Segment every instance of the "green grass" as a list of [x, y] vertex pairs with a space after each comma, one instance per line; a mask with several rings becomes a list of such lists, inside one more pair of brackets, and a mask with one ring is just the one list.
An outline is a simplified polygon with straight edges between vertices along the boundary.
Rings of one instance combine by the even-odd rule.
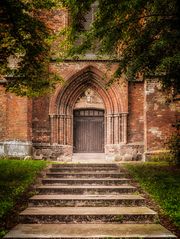
[[0, 159], [0, 225], [3, 229], [0, 229], [0, 238], [2, 237], [5, 232], [3, 228], [4, 223], [3, 222], [5, 217], [10, 213], [14, 206], [16, 202], [20, 197], [36, 179], [37, 175], [47, 164], [48, 163], [44, 161], [34, 160], [28, 160], [26, 161], [22, 160], [18, 160]]
[[170, 166], [165, 163], [158, 163], [153, 162], [153, 163], [128, 164], [124, 165], [130, 173], [140, 184], [143, 189], [149, 193], [160, 206], [163, 210], [163, 214], [168, 215], [176, 226], [180, 227], [180, 168], [174, 166]]

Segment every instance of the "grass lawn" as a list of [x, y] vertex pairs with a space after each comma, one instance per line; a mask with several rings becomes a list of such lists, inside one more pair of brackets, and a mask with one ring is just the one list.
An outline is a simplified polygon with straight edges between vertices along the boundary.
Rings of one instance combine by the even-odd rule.
[[35, 180], [37, 175], [47, 164], [48, 163], [44, 161], [32, 160], [23, 161], [25, 160], [12, 160], [0, 159], [0, 238], [4, 235], [5, 231], [4, 227], [5, 227], [4, 223], [5, 224], [4, 220], [7, 215], [10, 214], [16, 202], [20, 197], [28, 188]]
[[168, 215], [176, 226], [180, 227], [180, 168], [173, 166], [169, 166], [165, 163], [152, 163], [148, 163], [132, 164], [126, 164], [125, 166], [133, 177], [134, 177], [145, 191], [147, 191], [160, 206], [163, 210], [163, 214]]

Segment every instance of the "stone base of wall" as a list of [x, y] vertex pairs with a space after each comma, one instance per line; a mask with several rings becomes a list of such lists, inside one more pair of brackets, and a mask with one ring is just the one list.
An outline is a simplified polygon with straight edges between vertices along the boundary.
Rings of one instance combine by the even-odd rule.
[[37, 159], [41, 159], [57, 161], [68, 162], [72, 160], [72, 149], [73, 147], [69, 145], [59, 145], [41, 144], [33, 144], [33, 155], [32, 153], [33, 158]]
[[[31, 154], [31, 149], [30, 147], [28, 152], [27, 154], [24, 148], [24, 154], [22, 154], [22, 147], [25, 147], [29, 145], [25, 144], [22, 144], [20, 149], [20, 144], [18, 144], [18, 147], [14, 144], [10, 146], [10, 142], [8, 142], [8, 147], [6, 145], [6, 154], [4, 152], [4, 148], [5, 144], [0, 143], [0, 155], [18, 156], [20, 157], [23, 156], [31, 155], [36, 159], [41, 159], [57, 161], [66, 162], [72, 162], [73, 148], [71, 145], [61, 145], [39, 144], [33, 144], [32, 152]], [[142, 143], [130, 143], [128, 144], [113, 144], [105, 145], [105, 151], [106, 159], [111, 161], [113, 160], [117, 162], [124, 161], [149, 161], [152, 156], [164, 153], [165, 153], [169, 152], [164, 150], [148, 151], [144, 152], [144, 144]], [[12, 150], [15, 150], [13, 155], [12, 154]], [[19, 149], [17, 155], [17, 148]], [[10, 147], [11, 150], [7, 150]]]
[[[143, 158], [144, 149], [144, 145], [140, 143], [138, 144], [117, 144], [106, 145], [105, 148], [106, 159], [108, 160], [121, 161], [129, 161], [142, 160]], [[72, 161], [73, 147], [70, 145], [60, 145], [40, 144], [33, 144], [33, 158], [38, 159], [42, 159], [51, 160], [55, 161], [68, 162]]]
[[109, 159], [119, 162], [117, 161], [135, 161], [142, 160], [143, 158], [144, 148], [144, 144], [142, 143], [134, 143], [130, 144], [115, 144], [107, 145], [105, 146], [105, 150], [106, 158]]
[[32, 154], [32, 143], [30, 142], [14, 141], [7, 141], [3, 142], [0, 142], [0, 156], [5, 156], [20, 157], [31, 156]]

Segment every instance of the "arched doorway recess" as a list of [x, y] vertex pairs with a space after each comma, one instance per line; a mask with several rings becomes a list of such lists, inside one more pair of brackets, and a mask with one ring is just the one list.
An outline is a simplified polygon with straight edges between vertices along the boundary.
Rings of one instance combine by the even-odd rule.
[[122, 93], [119, 86], [115, 84], [107, 89], [106, 88], [106, 82], [103, 78], [103, 73], [94, 67], [93, 66], [89, 66], [79, 72], [68, 79], [64, 87], [60, 87], [56, 92], [54, 96], [51, 100], [50, 107], [51, 137], [51, 145], [58, 145], [62, 147], [62, 151], [66, 152], [67, 148], [72, 155], [73, 151], [73, 127], [74, 111], [76, 107], [77, 102], [81, 95], [89, 89], [97, 93], [103, 102], [104, 122], [104, 150], [106, 154], [110, 153], [111, 149], [113, 145], [126, 144], [127, 142], [127, 111], [123, 99]]

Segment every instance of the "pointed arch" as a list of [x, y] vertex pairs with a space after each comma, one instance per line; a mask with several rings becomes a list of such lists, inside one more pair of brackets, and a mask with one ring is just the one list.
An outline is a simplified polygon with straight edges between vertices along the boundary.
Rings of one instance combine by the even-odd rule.
[[49, 113], [50, 115], [55, 114], [59, 114], [57, 113], [62, 112], [62, 108], [65, 112], [65, 108], [63, 108], [63, 105], [68, 106], [72, 105], [75, 100], [76, 96], [76, 94], [80, 94], [82, 91], [82, 89], [85, 89], [89, 87], [94, 88], [101, 97], [105, 105], [107, 114], [123, 112], [127, 112], [127, 111], [124, 100], [124, 95], [120, 88], [116, 83], [107, 89], [106, 88], [106, 84], [108, 81], [108, 79], [104, 78], [104, 73], [95, 67], [90, 65], [84, 68], [68, 78], [69, 79], [65, 79], [65, 85], [63, 86], [58, 86], [55, 93], [52, 97], [50, 103], [50, 108]]
[[91, 65], [89, 65], [66, 79], [65, 80], [66, 83], [62, 86], [57, 87], [55, 94], [51, 98], [49, 112], [51, 120], [51, 143], [54, 144], [71, 145], [73, 148], [73, 111], [75, 104], [77, 100], [86, 89], [90, 88], [94, 90], [101, 98], [104, 104], [105, 108], [105, 145], [113, 144], [126, 143], [127, 137], [127, 111], [126, 106], [124, 102], [124, 94], [121, 88], [116, 84], [114, 84], [106, 90], [106, 84], [108, 81], [103, 72]]

